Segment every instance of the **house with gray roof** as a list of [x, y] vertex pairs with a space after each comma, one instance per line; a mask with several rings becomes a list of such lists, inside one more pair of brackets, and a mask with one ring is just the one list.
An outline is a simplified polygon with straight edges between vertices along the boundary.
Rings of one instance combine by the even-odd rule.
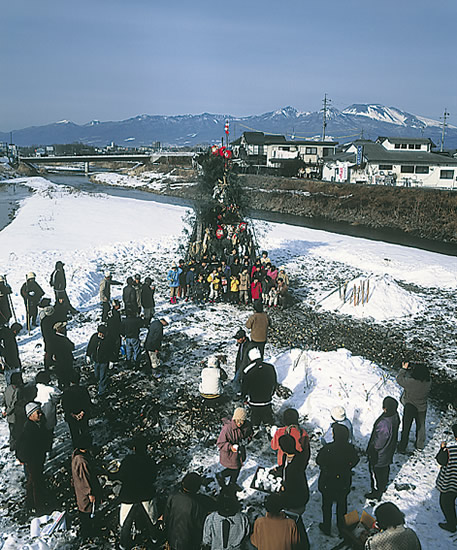
[[440, 189], [457, 189], [457, 159], [450, 156], [432, 152], [433, 143], [429, 139], [415, 138], [400, 138], [380, 137], [375, 142], [368, 140], [358, 140], [349, 145], [345, 150], [325, 159], [323, 170], [323, 179], [327, 181], [387, 185], [428, 187]]

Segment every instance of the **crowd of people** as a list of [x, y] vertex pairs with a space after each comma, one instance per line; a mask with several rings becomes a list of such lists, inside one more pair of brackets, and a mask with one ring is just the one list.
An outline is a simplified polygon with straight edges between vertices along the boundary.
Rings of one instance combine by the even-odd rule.
[[[233, 361], [234, 373], [232, 381], [222, 366], [227, 356], [210, 356], [201, 369], [200, 398], [223, 410], [229, 401], [241, 403], [230, 417], [222, 417], [222, 428], [217, 438], [220, 468], [215, 477], [221, 491], [214, 497], [199, 491], [209, 480], [194, 472], [187, 473], [162, 506], [157, 496], [158, 467], [148, 453], [148, 440], [142, 435], [131, 441], [131, 451], [108, 476], [123, 483], [119, 496], [120, 545], [126, 550], [134, 546], [133, 527], [155, 547], [166, 542], [171, 550], [229, 549], [256, 548], [260, 550], [306, 550], [312, 546], [303, 523], [310, 494], [306, 471], [311, 457], [310, 436], [300, 423], [298, 410], [288, 408], [282, 415], [282, 427], [276, 428], [272, 400], [278, 386], [275, 366], [263, 360], [271, 319], [263, 309], [287, 304], [289, 281], [284, 269], [277, 270], [264, 251], [258, 259], [239, 258], [235, 248], [228, 259], [202, 256], [201, 261], [178, 262], [167, 274], [171, 304], [179, 299], [201, 303], [227, 300], [233, 303], [252, 304], [254, 311], [234, 335], [238, 348]], [[58, 261], [49, 281], [56, 295], [53, 306], [37, 282], [35, 273], [29, 273], [20, 293], [24, 300], [26, 324], [29, 331], [39, 324], [44, 344], [43, 367], [32, 380], [25, 382], [16, 337], [24, 327], [12, 318], [11, 290], [4, 277], [0, 277], [0, 353], [5, 380], [4, 413], [10, 432], [9, 446], [24, 467], [26, 478], [26, 507], [36, 515], [47, 511], [47, 488], [42, 470], [52, 454], [59, 402], [68, 426], [72, 446], [71, 475], [79, 518], [80, 537], [87, 539], [97, 535], [97, 515], [102, 494], [92, 449], [91, 418], [95, 413], [94, 402], [104, 403], [110, 391], [110, 364], [120, 364], [122, 369], [146, 368], [154, 381], [162, 376], [160, 350], [169, 318], [155, 316], [155, 286], [151, 278], [128, 277], [122, 291], [122, 301], [111, 298], [111, 285], [123, 285], [106, 270], [99, 289], [101, 309], [100, 322], [86, 347], [86, 363], [92, 367], [98, 395], [91, 395], [81, 380], [80, 365], [74, 360], [74, 345], [67, 335], [68, 318], [78, 313], [67, 296], [64, 264]], [[386, 395], [366, 448], [371, 488], [365, 498], [379, 502], [388, 487], [394, 452], [406, 453], [413, 421], [416, 425], [415, 449], [420, 452], [425, 446], [427, 400], [430, 390], [430, 375], [426, 365], [404, 362], [396, 380], [402, 388], [403, 420], [398, 415], [398, 401]], [[332, 408], [330, 425], [321, 438], [321, 447], [314, 458], [320, 469], [318, 489], [321, 494], [322, 520], [318, 527], [325, 536], [331, 536], [334, 504], [336, 508], [336, 526], [341, 536], [346, 534], [345, 516], [352, 483], [352, 472], [361, 459], [350, 420], [341, 404]], [[269, 473], [280, 481], [278, 490], [264, 499], [266, 514], [251, 523], [236, 494], [243, 489], [237, 484], [252, 438], [270, 432], [272, 453], [276, 451], [276, 465]], [[416, 533], [404, 525], [404, 514], [392, 503], [384, 502], [376, 508], [377, 527], [365, 543], [366, 550], [390, 548], [421, 549]], [[436, 458], [441, 467], [437, 482], [445, 522], [439, 524], [442, 529], [453, 533], [457, 530], [455, 504], [457, 493], [457, 445], [443, 443]], [[457, 424], [451, 428], [457, 443]]]
[[248, 254], [241, 256], [235, 247], [229, 253], [223, 253], [218, 256], [215, 252], [210, 255], [203, 254], [199, 261], [192, 258], [187, 262], [181, 260], [177, 263], [172, 263], [171, 267], [167, 274], [167, 280], [170, 291], [170, 302], [175, 304], [178, 299], [190, 300], [200, 305], [205, 303], [226, 302], [236, 304], [247, 305], [254, 302], [261, 301], [265, 307], [287, 307], [291, 301], [289, 290], [289, 278], [283, 266], [278, 269], [269, 259], [267, 251], [263, 251], [261, 257], [254, 259]]

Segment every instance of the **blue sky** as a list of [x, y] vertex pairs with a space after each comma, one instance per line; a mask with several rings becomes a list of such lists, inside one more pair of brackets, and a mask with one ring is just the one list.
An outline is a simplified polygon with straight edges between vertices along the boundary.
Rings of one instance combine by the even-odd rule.
[[355, 0], [316, 2], [307, 1], [234, 0], [225, 4], [199, 0], [166, 2], [151, 0], [80, 0], [73, 2], [50, 0], [15, 0], [0, 8], [0, 130], [4, 131], [66, 119], [82, 124], [94, 119], [117, 120], [140, 114], [228, 113], [239, 116], [260, 113], [291, 105], [300, 110], [319, 110], [325, 92], [331, 98], [334, 106], [341, 109], [352, 103], [379, 103], [437, 119], [446, 107], [451, 114], [450, 123], [457, 123], [457, 2], [453, 0], [435, 2], [419, 0]]

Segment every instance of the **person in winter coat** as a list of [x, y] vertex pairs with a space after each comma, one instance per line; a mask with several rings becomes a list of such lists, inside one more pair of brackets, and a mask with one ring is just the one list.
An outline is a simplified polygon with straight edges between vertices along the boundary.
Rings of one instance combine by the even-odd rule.
[[439, 523], [440, 528], [452, 533], [457, 532], [456, 500], [457, 498], [457, 424], [453, 424], [452, 430], [455, 441], [453, 445], [448, 446], [446, 442], [442, 442], [441, 446], [436, 458], [440, 466], [440, 470], [436, 482], [436, 486], [440, 494], [440, 507], [446, 519], [446, 523]]
[[23, 327], [18, 323], [13, 323], [11, 327], [5, 326], [0, 326], [0, 362], [3, 366], [6, 385], [10, 385], [12, 373], [21, 372], [21, 362], [16, 337]]
[[137, 316], [139, 312], [136, 290], [134, 286], [134, 281], [132, 277], [128, 277], [126, 286], [123, 289], [122, 300], [123, 300], [125, 312], [127, 316]]
[[179, 284], [179, 276], [182, 270], [173, 262], [171, 268], [167, 274], [167, 280], [170, 290], [170, 303], [175, 304], [177, 300]]
[[113, 300], [113, 305], [107, 316], [106, 323], [107, 330], [106, 337], [110, 350], [110, 361], [114, 363], [119, 363], [119, 354], [121, 342], [121, 327], [120, 304], [119, 300]]
[[276, 468], [275, 473], [282, 478], [281, 497], [283, 505], [283, 509], [294, 512], [299, 515], [303, 514], [307, 503], [309, 499], [309, 489], [306, 474], [307, 458], [304, 453], [297, 450], [295, 444], [295, 440], [290, 434], [284, 434], [279, 439], [279, 445], [282, 452], [282, 464]]
[[239, 303], [239, 293], [240, 283], [239, 279], [237, 275], [232, 274], [230, 278], [230, 303], [235, 304]]
[[250, 300], [250, 293], [251, 279], [247, 267], [244, 267], [241, 272], [239, 278], [240, 282], [239, 291], [239, 300], [241, 304], [247, 305]]
[[201, 477], [197, 474], [192, 472], [185, 475], [181, 483], [180, 489], [168, 498], [164, 514], [165, 529], [169, 545], [171, 550], [200, 550], [203, 533], [203, 527], [205, 519], [208, 513], [214, 510], [213, 502], [207, 497], [199, 493], [199, 489], [201, 485]]
[[112, 353], [109, 340], [106, 339], [107, 329], [106, 325], [102, 324], [98, 326], [97, 332], [92, 335], [89, 341], [86, 352], [86, 360], [87, 364], [93, 363], [95, 377], [98, 383], [98, 395], [103, 396], [107, 392], [109, 384], [109, 364]]
[[414, 419], [416, 426], [416, 432], [415, 449], [420, 450], [424, 449], [426, 434], [425, 423], [428, 397], [431, 385], [430, 374], [428, 368], [423, 363], [411, 364], [403, 361], [401, 370], [397, 377], [397, 383], [404, 388], [404, 390], [400, 400], [404, 407], [403, 413], [401, 437], [398, 447], [399, 452], [404, 453], [407, 447], [410, 431]]
[[347, 497], [350, 491], [352, 480], [352, 469], [359, 463], [359, 457], [355, 448], [352, 444], [348, 442], [349, 434], [347, 427], [341, 424], [334, 423], [332, 428], [333, 432], [333, 442], [325, 445], [320, 450], [317, 456], [316, 461], [321, 470], [318, 485], [319, 490], [322, 495], [322, 503], [323, 521], [319, 526], [322, 532], [330, 537], [331, 531], [332, 507], [336, 502], [337, 525], [340, 532], [344, 525], [344, 516], [347, 512]]
[[195, 285], [194, 292], [195, 301], [197, 305], [202, 305], [206, 299], [207, 291], [207, 284], [205, 280], [205, 276], [200, 273], [197, 278]]
[[383, 399], [383, 414], [375, 421], [367, 449], [368, 460], [371, 479], [371, 492], [366, 494], [366, 498], [371, 498], [379, 500], [386, 489], [389, 478], [390, 468], [396, 448], [400, 421], [397, 411], [398, 403], [394, 398], [389, 396]]
[[133, 288], [135, 288], [137, 305], [139, 315], [141, 312], [141, 306], [142, 308], [141, 301], [142, 286], [141, 277], [138, 273], [134, 275], [133, 280]]
[[207, 281], [209, 284], [210, 291], [209, 296], [209, 302], [213, 302], [217, 301], [220, 295], [221, 291], [221, 278], [216, 269], [214, 269], [211, 274], [207, 276]]
[[179, 263], [179, 268], [181, 271], [178, 278], [179, 283], [178, 292], [178, 297], [181, 298], [185, 298], [186, 296], [187, 285], [186, 282], [187, 272], [188, 270], [186, 265], [185, 264], [184, 260], [180, 259], [178, 265]]
[[310, 457], [310, 441], [309, 436], [305, 430], [299, 426], [299, 418], [297, 410], [289, 408], [283, 413], [283, 427], [279, 428], [275, 431], [271, 441], [271, 448], [277, 451], [277, 462], [280, 467], [283, 463], [283, 452], [279, 444], [279, 440], [283, 435], [288, 434], [294, 438], [295, 442], [295, 446], [298, 452], [302, 452], [305, 459], [305, 467], [307, 467]]
[[155, 286], [152, 282], [152, 280], [150, 277], [146, 277], [144, 282], [141, 288], [141, 306], [143, 309], [143, 315], [146, 326], [149, 324], [154, 314], [155, 308], [154, 293], [155, 295]]
[[217, 511], [213, 512], [207, 516], [204, 524], [203, 535], [203, 548], [210, 550], [241, 550], [243, 543], [248, 537], [250, 528], [247, 516], [241, 512], [241, 506], [233, 492], [228, 488], [223, 488], [220, 493], [217, 500]]
[[74, 371], [73, 364], [74, 359], [73, 354], [75, 347], [74, 343], [65, 335], [66, 329], [66, 323], [58, 322], [53, 326], [55, 334], [52, 340], [51, 346], [53, 354], [53, 360], [59, 384], [59, 388], [63, 389], [69, 386], [71, 377], [72, 377]]
[[17, 444], [16, 456], [21, 463], [25, 465], [27, 474], [26, 493], [26, 507], [36, 510], [38, 515], [42, 514], [45, 501], [45, 486], [43, 474], [43, 470], [48, 444], [46, 429], [40, 404], [36, 402], [30, 402], [25, 405], [25, 411], [27, 418], [22, 432], [19, 437]]
[[201, 381], [199, 387], [199, 391], [202, 397], [210, 402], [214, 402], [218, 400], [222, 394], [223, 390], [221, 382], [227, 380], [227, 374], [220, 366], [220, 362], [219, 358], [215, 356], [208, 357], [207, 366], [202, 369], [201, 376]]
[[58, 389], [50, 385], [51, 378], [49, 372], [45, 371], [41, 371], [36, 374], [35, 381], [37, 392], [35, 399], [36, 402], [40, 403], [44, 417], [48, 438], [48, 452], [50, 452], [52, 448], [54, 435], [54, 430], [57, 423], [56, 409], [57, 405], [61, 398], [62, 392]]
[[62, 395], [62, 407], [65, 415], [65, 419], [68, 424], [72, 440], [73, 448], [76, 448], [79, 440], [82, 436], [90, 436], [89, 425], [89, 421], [92, 409], [92, 404], [90, 396], [86, 388], [80, 385], [80, 376], [78, 372], [74, 371], [70, 383], [70, 387], [65, 390]]
[[268, 330], [270, 323], [269, 317], [263, 310], [263, 306], [261, 301], [254, 302], [254, 308], [255, 312], [250, 316], [246, 322], [246, 326], [251, 332], [250, 332], [252, 344], [260, 350], [262, 359], [263, 359], [265, 346], [267, 340]]
[[341, 424], [347, 427], [349, 433], [349, 437], [348, 442], [352, 444], [353, 438], [353, 427], [351, 421], [347, 418], [345, 409], [341, 406], [334, 406], [331, 411], [331, 416], [332, 422], [330, 426], [327, 431], [321, 439], [321, 443], [324, 445], [328, 444], [334, 441], [333, 436], [333, 427], [335, 423]]
[[68, 311], [72, 314], [79, 313], [71, 304], [69, 300], [68, 296], [66, 292], [66, 278], [64, 268], [65, 264], [58, 260], [55, 265], [55, 269], [50, 277], [50, 286], [54, 289], [55, 295], [55, 300], [56, 304], [61, 298], [63, 301], [63, 303], [67, 311]]
[[405, 523], [404, 514], [400, 511], [396, 505], [390, 502], [386, 502], [381, 504], [376, 508], [375, 513], [377, 524], [381, 531], [368, 538], [365, 544], [364, 550], [421, 550], [421, 544], [416, 534], [412, 529], [405, 527]]
[[71, 461], [72, 481], [77, 503], [80, 526], [80, 534], [81, 538], [86, 539], [94, 535], [93, 517], [95, 514], [96, 506], [100, 503], [101, 497], [101, 488], [95, 470], [93, 460], [90, 453], [91, 441], [89, 437], [80, 437], [76, 447], [73, 452]]
[[16, 406], [21, 397], [22, 390], [24, 385], [21, 373], [17, 372], [14, 372], [11, 377], [11, 382], [6, 388], [3, 396], [4, 410], [3, 416], [7, 419], [9, 431], [9, 446], [11, 451], [15, 451], [17, 443], [17, 421]]
[[236, 357], [235, 362], [235, 375], [233, 381], [234, 387], [238, 394], [241, 390], [241, 383], [242, 379], [243, 371], [249, 360], [248, 357], [248, 352], [250, 348], [250, 340], [243, 329], [239, 329], [234, 336], [238, 344], [238, 348]]
[[194, 291], [197, 278], [196, 268], [193, 262], [189, 267], [189, 268], [186, 274], [186, 301], [195, 299], [195, 295]]
[[123, 284], [118, 281], [112, 279], [112, 275], [110, 271], [105, 271], [104, 277], [100, 283], [99, 291], [99, 295], [102, 312], [102, 322], [106, 321], [111, 305], [111, 286], [115, 285], [118, 286]]
[[135, 524], [135, 529], [145, 535], [154, 536], [158, 517], [157, 512], [155, 484], [157, 473], [157, 467], [155, 462], [147, 453], [147, 442], [142, 436], [136, 436], [132, 443], [134, 454], [127, 455], [122, 461], [118, 472], [110, 475], [112, 479], [121, 480], [122, 486], [119, 494], [120, 508], [120, 543], [123, 548], [130, 549], [133, 543], [132, 536], [132, 528]]
[[272, 398], [277, 386], [277, 376], [275, 368], [272, 364], [263, 362], [261, 356], [260, 351], [257, 347], [253, 347], [248, 351], [249, 363], [244, 369], [243, 373], [241, 391], [242, 396], [246, 396], [250, 408], [252, 424], [258, 427], [262, 421], [265, 424], [273, 424], [272, 411]]
[[262, 300], [262, 284], [258, 275], [254, 275], [252, 278], [251, 287], [251, 299], [254, 304], [256, 304], [256, 302], [261, 302]]
[[225, 478], [230, 478], [229, 484], [235, 486], [239, 474], [243, 463], [245, 459], [245, 444], [252, 438], [252, 428], [251, 424], [247, 419], [246, 411], [242, 408], [237, 408], [234, 412], [232, 419], [223, 418], [223, 427], [217, 440], [220, 456], [219, 462], [225, 468], [215, 476], [222, 488], [226, 485]]
[[44, 291], [36, 281], [35, 278], [36, 276], [34, 272], [27, 273], [26, 282], [21, 286], [20, 293], [24, 301], [26, 312], [26, 319], [27, 329], [30, 330], [32, 326], [37, 326], [37, 322], [38, 305], [41, 299], [44, 295]]
[[160, 362], [159, 353], [161, 348], [163, 337], [163, 330], [165, 326], [168, 326], [168, 321], [163, 318], [161, 319], [156, 319], [151, 322], [149, 326], [147, 335], [144, 344], [144, 348], [148, 353], [150, 360], [152, 369], [155, 369], [160, 366]]
[[265, 517], [257, 518], [254, 524], [253, 531], [250, 540], [257, 550], [298, 550], [300, 542], [298, 528], [294, 520], [286, 517], [282, 511], [282, 501], [280, 495], [276, 494], [272, 494], [267, 497], [264, 504], [267, 512]]
[[126, 357], [126, 363], [128, 368], [139, 368], [140, 360], [141, 351], [139, 334], [144, 325], [144, 321], [132, 313], [125, 318], [121, 320], [121, 334], [125, 337]]
[[49, 305], [45, 307], [42, 312], [40, 327], [44, 344], [44, 363], [45, 369], [49, 369], [52, 365], [53, 361], [52, 360], [53, 352], [52, 347], [52, 343], [55, 336], [54, 326], [57, 322], [54, 306]]
[[12, 316], [12, 312], [10, 302], [10, 296], [12, 292], [11, 286], [7, 284], [4, 276], [0, 276], [0, 324], [8, 325], [10, 320]]

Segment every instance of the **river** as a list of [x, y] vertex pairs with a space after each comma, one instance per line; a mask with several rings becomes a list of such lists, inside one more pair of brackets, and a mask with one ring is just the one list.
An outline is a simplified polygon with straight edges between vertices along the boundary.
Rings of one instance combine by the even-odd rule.
[[[307, 218], [299, 216], [263, 211], [253, 211], [250, 216], [255, 219], [304, 227], [363, 238], [406, 246], [457, 257], [457, 244], [429, 240], [416, 237], [400, 231], [373, 228], [339, 222], [334, 222], [322, 219]], [[92, 183], [87, 176], [77, 175], [48, 174], [47, 179], [57, 184], [70, 186], [85, 192], [98, 193], [105, 193], [112, 196], [130, 198], [188, 207], [192, 207], [192, 201], [178, 197], [160, 195], [145, 191]], [[30, 194], [23, 185], [5, 184], [0, 187], [0, 230], [4, 228], [11, 220], [12, 213], [22, 199]]]

